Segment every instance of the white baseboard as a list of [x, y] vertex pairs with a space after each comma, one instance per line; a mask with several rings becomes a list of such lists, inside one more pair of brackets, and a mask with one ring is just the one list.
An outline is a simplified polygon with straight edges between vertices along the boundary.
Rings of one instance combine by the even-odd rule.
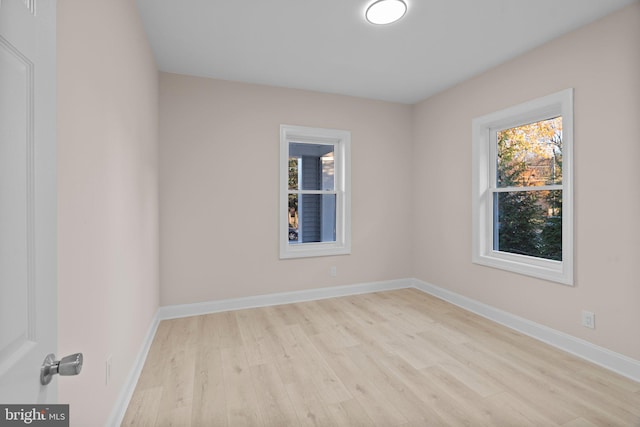
[[221, 300], [191, 304], [175, 305], [160, 307], [158, 311], [160, 320], [178, 318], [234, 310], [262, 307], [317, 300], [336, 297], [368, 293], [406, 288], [414, 286], [411, 278], [394, 280], [331, 287], [289, 292]]
[[233, 310], [262, 307], [330, 298], [407, 288], [415, 288], [529, 336], [634, 380], [640, 382], [640, 361], [636, 360], [583, 340], [528, 320], [417, 279], [400, 279], [394, 280], [332, 287], [206, 302], [191, 304], [176, 305], [160, 307], [153, 319], [139, 354], [108, 420], [106, 427], [115, 427], [121, 424], [138, 380], [160, 320], [192, 316]]
[[640, 361], [631, 358], [596, 345], [584, 340], [498, 309], [485, 304], [414, 278], [412, 287], [439, 298], [536, 339], [622, 375], [636, 381], [640, 382]]
[[132, 368], [129, 373], [119, 394], [115, 404], [107, 421], [104, 427], [119, 427], [122, 422], [141, 373], [153, 340], [155, 336], [158, 326], [160, 320], [158, 315], [158, 311], [156, 311], [143, 342], [140, 350]]

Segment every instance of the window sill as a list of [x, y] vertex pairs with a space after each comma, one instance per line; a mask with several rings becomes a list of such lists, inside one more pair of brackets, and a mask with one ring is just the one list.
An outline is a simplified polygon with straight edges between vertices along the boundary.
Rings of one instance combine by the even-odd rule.
[[534, 257], [492, 251], [491, 255], [474, 255], [472, 262], [476, 264], [508, 271], [554, 282], [570, 286], [573, 286], [573, 276], [572, 271], [568, 271], [564, 262], [561, 261], [547, 260]]
[[328, 256], [347, 255], [351, 253], [351, 248], [344, 245], [333, 243], [302, 243], [300, 244], [286, 244], [286, 246], [281, 248], [280, 255], [280, 259], [289, 259]]

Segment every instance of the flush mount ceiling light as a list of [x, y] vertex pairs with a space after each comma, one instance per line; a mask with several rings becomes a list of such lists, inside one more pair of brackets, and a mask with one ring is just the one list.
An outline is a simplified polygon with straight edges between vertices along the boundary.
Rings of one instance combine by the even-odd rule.
[[380, 25], [393, 23], [403, 17], [407, 9], [406, 3], [402, 0], [378, 0], [368, 7], [365, 14], [367, 20], [371, 23]]

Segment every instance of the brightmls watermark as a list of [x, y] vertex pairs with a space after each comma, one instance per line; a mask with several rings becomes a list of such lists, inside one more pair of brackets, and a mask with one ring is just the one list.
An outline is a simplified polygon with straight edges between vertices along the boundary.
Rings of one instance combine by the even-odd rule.
[[69, 404], [36, 405], [20, 405], [16, 404], [6, 405], [0, 404], [0, 427], [30, 426], [51, 427], [69, 427]]

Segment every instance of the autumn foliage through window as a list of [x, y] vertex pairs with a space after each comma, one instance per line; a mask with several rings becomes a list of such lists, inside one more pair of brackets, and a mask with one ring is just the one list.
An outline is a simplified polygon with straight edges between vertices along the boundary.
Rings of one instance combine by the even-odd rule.
[[562, 116], [497, 131], [497, 149], [496, 186], [494, 192], [494, 250], [560, 261], [562, 257]]

